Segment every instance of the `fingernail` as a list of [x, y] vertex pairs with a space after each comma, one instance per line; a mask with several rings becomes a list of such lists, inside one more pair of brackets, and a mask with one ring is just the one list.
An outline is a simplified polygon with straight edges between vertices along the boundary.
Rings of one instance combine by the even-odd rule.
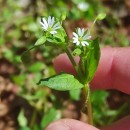
[[60, 124], [51, 124], [53, 125], [49, 125], [46, 129], [47, 130], [69, 130], [71, 129], [67, 126]]

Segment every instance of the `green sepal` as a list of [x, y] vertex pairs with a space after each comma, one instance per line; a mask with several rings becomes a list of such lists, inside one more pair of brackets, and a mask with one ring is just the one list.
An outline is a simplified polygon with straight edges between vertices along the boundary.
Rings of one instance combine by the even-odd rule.
[[[49, 34], [48, 36], [47, 34], [47, 41], [46, 45], [57, 46], [63, 47], [66, 46], [66, 42], [67, 36], [65, 30], [61, 27], [62, 28], [58, 29], [57, 33], [53, 35]], [[48, 43], [49, 43], [49, 44], [48, 45]]]
[[37, 40], [35, 44], [35, 46], [44, 44], [46, 42], [46, 38], [47, 37], [43, 36]]
[[76, 48], [72, 53], [74, 56], [79, 56], [82, 52], [80, 48]]
[[105, 13], [102, 13], [98, 14], [98, 15], [96, 19], [99, 20], [103, 20], [106, 16], [106, 14]]

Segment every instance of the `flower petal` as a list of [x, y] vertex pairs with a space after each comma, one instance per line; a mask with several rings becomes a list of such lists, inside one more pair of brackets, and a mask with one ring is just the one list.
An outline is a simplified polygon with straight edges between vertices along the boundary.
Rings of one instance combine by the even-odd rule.
[[49, 16], [48, 19], [48, 25], [52, 24], [51, 23], [51, 16]]
[[83, 44], [88, 46], [90, 44], [86, 41], [82, 41], [81, 43], [83, 46]]
[[79, 45], [80, 44], [79, 40], [76, 44], [77, 45]]
[[77, 38], [76, 40], [73, 40], [74, 43], [79, 42]]
[[57, 33], [57, 31], [52, 31], [49, 33], [53, 34], [53, 35]]
[[86, 40], [91, 38], [91, 37], [88, 32], [87, 34], [83, 36], [83, 39]]
[[49, 28], [44, 24], [42, 23], [44, 22], [40, 22], [41, 26], [46, 29]]
[[53, 27], [54, 30], [56, 30], [62, 27], [60, 26], [56, 26], [58, 27]]
[[78, 34], [81, 38], [82, 33], [81, 28], [78, 28]]
[[48, 24], [45, 18], [42, 18], [43, 22], [44, 23], [47, 28], [48, 26]]
[[60, 24], [59, 22], [58, 22], [52, 27], [54, 28], [61, 25]]
[[78, 37], [78, 36], [74, 31], [73, 34], [77, 39]]
[[84, 28], [82, 28], [81, 31], [81, 38], [83, 36], [84, 32]]
[[74, 37], [71, 39], [78, 40], [78, 38]]
[[86, 46], [85, 45], [84, 41], [81, 42], [82, 46]]
[[87, 39], [91, 39], [92, 37], [93, 36], [88, 36]]
[[52, 27], [55, 21], [55, 19], [56, 18], [52, 17], [50, 25]]
[[47, 31], [47, 28], [42, 27], [43, 30], [46, 31]]

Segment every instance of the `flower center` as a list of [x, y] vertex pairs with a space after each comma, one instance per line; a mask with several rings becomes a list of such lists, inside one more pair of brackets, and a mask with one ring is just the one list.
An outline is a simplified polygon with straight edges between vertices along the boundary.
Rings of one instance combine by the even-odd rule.
[[49, 32], [53, 31], [53, 29], [54, 28], [50, 27], [48, 29]]
[[84, 40], [82, 39], [84, 38], [80, 37], [78, 38], [79, 42], [82, 42]]

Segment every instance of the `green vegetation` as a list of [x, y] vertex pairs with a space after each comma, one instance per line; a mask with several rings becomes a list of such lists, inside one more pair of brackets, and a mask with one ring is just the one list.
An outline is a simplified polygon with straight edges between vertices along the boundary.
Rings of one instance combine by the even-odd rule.
[[[97, 34], [100, 39], [100, 46], [102, 47], [110, 45], [111, 46], [126, 46], [130, 45], [130, 43], [127, 37], [127, 34], [122, 32], [123, 29], [125, 33], [126, 29], [123, 25], [122, 19], [116, 14], [112, 8], [104, 5], [102, 1], [96, 0], [43, 0], [26, 0], [26, 2], [23, 0], [16, 1], [12, 0], [0, 0], [0, 10], [1, 14], [0, 21], [0, 63], [2, 58], [3, 59], [10, 63], [9, 64], [15, 68], [14, 72], [9, 75], [5, 75], [0, 72], [0, 73], [5, 79], [9, 79], [12, 83], [18, 87], [18, 91], [16, 95], [25, 99], [27, 103], [32, 109], [26, 109], [23, 107], [20, 108], [17, 117], [16, 116], [19, 126], [20, 130], [41, 130], [45, 128], [49, 123], [55, 120], [66, 116], [63, 111], [68, 108], [66, 104], [74, 104], [78, 112], [74, 112], [78, 115], [80, 108], [75, 104], [79, 103], [80, 97], [80, 90], [76, 90], [68, 92], [58, 92], [45, 87], [38, 87], [36, 83], [41, 79], [47, 78], [55, 74], [52, 62], [55, 57], [62, 52], [62, 49], [57, 48], [55, 49], [51, 46], [46, 47], [39, 45], [45, 40], [43, 36], [39, 41], [37, 41], [43, 34], [39, 21], [41, 20], [41, 17], [54, 16], [60, 19], [63, 13], [62, 20], [64, 20], [66, 15], [67, 17], [64, 23], [64, 28], [66, 29], [68, 37], [72, 37], [71, 35], [74, 30], [77, 26], [82, 28], [86, 28], [91, 26], [96, 16], [100, 13], [106, 14], [106, 18], [102, 21], [98, 21], [96, 25], [92, 31], [93, 35]], [[118, 107], [118, 109], [112, 110], [107, 100], [111, 94], [107, 91], [93, 91], [91, 97], [93, 106], [94, 118], [94, 122], [95, 126], [103, 126], [112, 122], [122, 115], [123, 110], [127, 110], [128, 104], [123, 103], [122, 107]], [[31, 50], [24, 59], [26, 65], [23, 64], [21, 60], [21, 55], [27, 50], [34, 46], [34, 42], [36, 47], [36, 48]], [[81, 53], [78, 49], [73, 52], [76, 56]], [[89, 73], [90, 76], [88, 80], [90, 81], [95, 71], [93, 72]], [[81, 119], [77, 115], [76, 119]], [[27, 113], [31, 112], [31, 116]], [[100, 16], [99, 19], [103, 17], [105, 16]], [[71, 80], [74, 80], [73, 76]], [[120, 3], [118, 3], [120, 7]]]

